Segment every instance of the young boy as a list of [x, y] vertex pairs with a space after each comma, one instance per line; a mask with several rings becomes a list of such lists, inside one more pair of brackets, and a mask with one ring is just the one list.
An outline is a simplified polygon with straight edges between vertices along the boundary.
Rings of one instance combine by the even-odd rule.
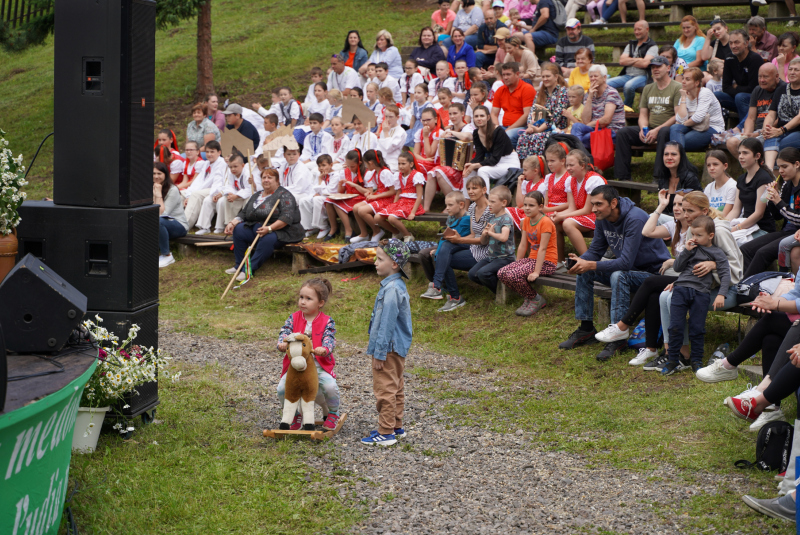
[[446, 272], [449, 263], [441, 262], [435, 265], [434, 260], [439, 254], [442, 248], [446, 247], [446, 254], [448, 258], [453, 252], [467, 247], [451, 243], [448, 238], [455, 235], [451, 232], [454, 231], [461, 237], [469, 235], [471, 231], [470, 226], [470, 219], [467, 213], [467, 201], [461, 191], [452, 191], [445, 196], [446, 212], [448, 216], [445, 228], [453, 230], [446, 230], [444, 235], [435, 248], [424, 249], [420, 251], [420, 261], [427, 278], [431, 281], [426, 292], [420, 297], [435, 300], [443, 299], [442, 289]]
[[482, 246], [488, 245], [487, 255], [469, 270], [468, 277], [474, 282], [485, 286], [496, 294], [498, 279], [497, 272], [501, 269], [515, 260], [515, 251], [514, 226], [513, 219], [506, 211], [506, 207], [512, 203], [512, 196], [510, 190], [504, 186], [497, 186], [491, 190], [488, 199], [488, 204], [492, 217], [484, 228], [480, 238]]
[[[701, 278], [693, 273], [693, 268], [701, 262], [712, 261], [716, 263], [716, 270], [720, 281], [719, 292], [714, 301], [714, 310], [724, 306], [725, 298], [731, 283], [729, 263], [724, 252], [713, 244], [715, 225], [713, 219], [702, 214], [691, 223], [684, 251], [676, 259], [672, 269], [681, 274], [675, 282], [664, 289], [672, 292], [670, 315], [669, 338], [673, 341], [682, 340], [688, 311], [689, 317], [688, 333], [691, 344], [691, 366], [694, 373], [701, 369], [704, 347], [705, 322], [710, 302], [710, 289], [714, 280], [712, 271]], [[666, 377], [678, 371], [679, 365], [681, 343], [672, 342], [669, 346], [669, 361], [660, 372]]]
[[373, 388], [377, 402], [378, 418], [378, 428], [360, 441], [365, 445], [391, 446], [407, 434], [402, 426], [404, 406], [404, 362], [412, 340], [412, 325], [408, 291], [402, 277], [409, 278], [405, 268], [411, 255], [408, 247], [400, 240], [381, 241], [381, 247], [377, 248], [375, 264], [377, 274], [383, 278], [372, 313], [369, 328], [369, 341], [366, 353], [372, 358]]
[[706, 88], [713, 92], [722, 91], [722, 76], [724, 64], [722, 60], [718, 58], [713, 58], [708, 62], [707, 71], [712, 77], [712, 79], [706, 82]]
[[379, 84], [380, 82], [377, 77], [376, 72], [376, 64], [370, 62], [367, 66], [367, 78], [364, 84], [365, 87], [367, 83], [374, 83]]
[[304, 107], [309, 107], [310, 105], [318, 103], [315, 93], [315, 85], [320, 82], [323, 82], [323, 72], [321, 68], [317, 67], [313, 67], [310, 72], [312, 82], [309, 87], [307, 94], [304, 101]]
[[287, 87], [281, 87], [279, 91], [280, 100], [278, 114], [279, 119], [282, 125], [291, 125], [293, 128], [300, 123], [301, 114], [300, 105], [293, 99], [291, 90]]
[[378, 84], [379, 89], [382, 88], [388, 88], [392, 90], [393, 98], [395, 103], [401, 102], [401, 94], [398, 80], [390, 75], [388, 65], [384, 62], [376, 64], [376, 75], [379, 81]]
[[362, 123], [358, 117], [354, 117], [352, 123], [355, 129], [355, 132], [352, 137], [349, 150], [358, 149], [362, 155], [367, 151], [377, 148], [377, 136], [369, 130], [369, 126]]
[[221, 145], [216, 141], [208, 141], [206, 145], [206, 155], [208, 164], [200, 175], [196, 177], [191, 186], [182, 192], [184, 198], [185, 213], [190, 230], [197, 223], [204, 201], [217, 186], [223, 183], [226, 175], [229, 171], [227, 162], [221, 156]]
[[583, 104], [584, 90], [582, 86], [576, 85], [570, 87], [568, 90], [568, 98], [571, 106], [562, 111], [562, 115], [567, 118], [569, 125], [564, 130], [565, 133], [570, 133], [572, 124], [575, 123], [582, 123], [581, 117], [583, 109]]
[[318, 113], [312, 113], [309, 117], [309, 125], [311, 132], [305, 137], [303, 149], [300, 160], [317, 177], [317, 169], [316, 160], [320, 155], [325, 154], [329, 155], [333, 153], [333, 139], [330, 133], [322, 131], [324, 119], [322, 115]]
[[304, 211], [310, 212], [311, 222], [311, 229], [319, 230], [317, 239], [322, 239], [328, 234], [330, 229], [327, 214], [324, 206], [324, 202], [328, 195], [337, 193], [339, 180], [342, 178], [341, 173], [333, 172], [332, 167], [333, 162], [331, 156], [327, 154], [322, 154], [316, 160], [316, 165], [319, 172], [319, 176], [316, 183], [313, 188], [314, 192], [313, 197], [306, 197], [303, 202], [298, 205], [302, 215]]
[[495, 15], [496, 20], [501, 22], [507, 26], [509, 21], [509, 17], [504, 14], [505, 5], [502, 0], [494, 0], [492, 3], [492, 9]]
[[280, 88], [274, 88], [271, 93], [271, 106], [268, 110], [263, 107], [260, 102], [256, 102], [252, 104], [253, 109], [257, 112], [263, 117], [266, 117], [271, 114], [280, 115], [280, 105], [281, 101], [280, 96]]
[[[311, 171], [304, 165], [299, 163], [300, 155], [300, 151], [296, 149], [290, 149], [284, 146], [284, 155], [285, 161], [278, 170], [279, 171], [280, 185], [290, 192], [295, 198], [299, 207], [306, 197], [313, 196], [314, 192], [313, 188], [314, 180]], [[307, 230], [307, 235], [310, 235], [311, 223], [311, 216], [310, 212], [304, 213], [301, 210], [301, 223], [303, 228]]]
[[437, 62], [435, 71], [437, 77], [432, 79], [429, 83], [429, 100], [433, 103], [437, 103], [438, 91], [444, 87], [445, 81], [450, 78], [450, 67], [447, 61], [442, 60], [442, 61]]
[[238, 214], [245, 202], [252, 194], [261, 189], [260, 176], [257, 183], [251, 176], [242, 156], [235, 152], [228, 160], [229, 171], [224, 179], [204, 200], [197, 223], [199, 229], [195, 235], [209, 234], [213, 216], [216, 212], [216, 220], [214, 234], [223, 234], [225, 226]]

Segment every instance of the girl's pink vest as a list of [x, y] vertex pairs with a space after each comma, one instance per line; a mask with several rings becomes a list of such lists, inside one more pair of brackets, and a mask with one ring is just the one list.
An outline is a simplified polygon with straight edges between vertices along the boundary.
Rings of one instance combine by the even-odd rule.
[[[312, 348], [323, 347], [323, 337], [325, 329], [330, 318], [323, 313], [319, 313], [317, 317], [312, 324]], [[335, 378], [337, 377], [333, 371], [335, 360], [332, 354], [327, 357], [314, 355], [321, 368]], [[306, 328], [306, 321], [302, 312], [298, 311], [292, 315], [293, 327], [293, 332], [303, 334]], [[281, 377], [287, 372], [290, 362], [288, 355], [284, 355]]]

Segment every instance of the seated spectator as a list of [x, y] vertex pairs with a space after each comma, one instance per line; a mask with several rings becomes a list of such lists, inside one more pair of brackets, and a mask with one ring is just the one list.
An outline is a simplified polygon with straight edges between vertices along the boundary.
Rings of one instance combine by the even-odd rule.
[[422, 205], [424, 189], [426, 181], [425, 172], [416, 167], [414, 155], [404, 151], [399, 157], [397, 179], [398, 188], [393, 202], [385, 206], [376, 213], [374, 221], [376, 225], [386, 230], [391, 234], [401, 234], [405, 243], [415, 241], [414, 237], [404, 224], [403, 220], [413, 221], [415, 217], [425, 213]]
[[800, 147], [800, 97], [800, 56], [790, 61], [788, 79], [785, 89], [780, 92], [776, 90], [766, 118], [762, 132], [766, 154], [766, 164], [768, 169], [774, 169], [774, 164], [778, 150], [787, 147]]
[[[426, 248], [419, 251], [420, 263], [429, 282], [426, 292], [421, 295], [423, 299], [440, 300], [444, 297], [442, 290], [444, 283], [445, 271], [449, 266], [442, 257], [438, 256], [443, 247], [448, 248], [448, 256], [452, 250], [448, 245], [450, 236], [448, 232], [447, 236], [443, 235], [439, 241], [437, 247]], [[445, 197], [445, 211], [448, 215], [445, 225], [446, 228], [456, 232], [458, 238], [470, 235], [470, 218], [467, 214], [467, 201], [461, 191], [451, 191]]]
[[185, 213], [189, 229], [193, 228], [197, 222], [204, 201], [217, 186], [224, 183], [225, 178], [229, 172], [228, 165], [221, 155], [221, 145], [215, 141], [211, 141], [206, 144], [207, 165], [201, 175], [195, 178], [190, 187], [181, 192], [184, 198]]
[[324, 201], [330, 228], [329, 233], [323, 240], [327, 242], [334, 238], [338, 231], [337, 216], [342, 223], [345, 231], [344, 240], [346, 244], [352, 239], [352, 228], [348, 214], [353, 211], [355, 206], [367, 199], [364, 193], [372, 193], [374, 184], [365, 184], [366, 168], [359, 150], [350, 150], [346, 156], [343, 174], [339, 180], [337, 193], [345, 193], [358, 196], [348, 199], [334, 200], [327, 197]]
[[257, 129], [249, 122], [243, 119], [243, 108], [238, 104], [230, 104], [223, 113], [226, 117], [227, 129], [235, 129], [244, 136], [252, 140], [254, 153], [259, 146], [260, 136]]
[[736, 195], [736, 181], [728, 175], [727, 171], [728, 167], [728, 157], [726, 151], [716, 150], [707, 151], [706, 158], [706, 169], [709, 176], [712, 180], [706, 187], [703, 192], [708, 197], [710, 207], [716, 209], [723, 217], [727, 216], [734, 207]]
[[584, 91], [588, 91], [590, 86], [589, 75], [589, 70], [593, 65], [593, 59], [594, 55], [591, 49], [586, 48], [582, 48], [575, 52], [576, 67], [571, 70], [567, 86], [572, 87], [577, 85], [582, 87]]
[[449, 37], [442, 41], [441, 44], [445, 49], [450, 49], [455, 42], [452, 38], [456, 29], [461, 30], [465, 42], [473, 48], [478, 45], [478, 30], [480, 26], [484, 21], [484, 17], [483, 10], [475, 4], [475, 0], [456, 0], [452, 7], [460, 4], [460, 8], [456, 10], [456, 18], [453, 23], [453, 27]]
[[183, 168], [177, 181], [174, 182], [178, 191], [181, 192], [189, 188], [196, 178], [203, 173], [208, 165], [208, 163], [200, 157], [200, 151], [196, 141], [187, 141], [185, 145], [185, 151], [186, 157], [183, 163]]
[[759, 16], [753, 16], [748, 21], [746, 27], [749, 38], [748, 43], [752, 51], [756, 53], [762, 58], [764, 62], [771, 62], [778, 54], [778, 41], [776, 37], [766, 30], [766, 23], [765, 19]]
[[353, 117], [353, 126], [355, 131], [352, 135], [350, 146], [350, 150], [358, 150], [362, 155], [367, 151], [377, 148], [377, 137], [371, 130], [372, 124], [365, 124], [357, 117]]
[[[529, 156], [543, 154], [548, 140], [555, 129], [563, 130], [569, 123], [562, 113], [569, 106], [568, 91], [559, 67], [552, 63], [547, 63], [542, 70], [542, 85], [530, 110], [527, 121], [527, 129], [519, 135], [516, 149], [519, 156], [523, 160]], [[540, 113], [543, 107], [547, 111], [546, 119], [535, 119], [537, 109]]]
[[[606, 180], [600, 175], [592, 170], [588, 155], [580, 150], [573, 150], [566, 156], [566, 170], [568, 174], [564, 184], [568, 207], [564, 210], [557, 213], [553, 218], [557, 228], [559, 241], [563, 241], [565, 236], [569, 238], [573, 246], [580, 256], [588, 250], [584, 239], [584, 236], [595, 230], [596, 222], [592, 204], [588, 202], [589, 192], [606, 184]], [[559, 244], [560, 250], [565, 250], [564, 244]]]
[[208, 94], [205, 100], [207, 107], [208, 119], [215, 124], [220, 131], [224, 129], [226, 125], [225, 116], [219, 109], [219, 102], [217, 94]]
[[483, 179], [487, 189], [488, 189], [492, 179], [496, 180], [505, 175], [509, 169], [519, 167], [519, 159], [509, 138], [503, 128], [496, 126], [489, 114], [489, 110], [483, 106], [479, 106], [474, 110], [473, 121], [475, 128], [473, 135], [474, 155], [470, 163], [466, 165], [462, 174], [467, 177], [478, 176]]
[[344, 94], [348, 94], [349, 89], [361, 86], [357, 71], [345, 64], [349, 57], [342, 54], [332, 56], [330, 61], [331, 65], [331, 70], [328, 76], [327, 85], [328, 91], [337, 90]]
[[580, 21], [574, 15], [567, 20], [565, 29], [566, 35], [558, 40], [556, 45], [555, 62], [561, 68], [563, 77], [569, 77], [571, 72], [576, 66], [575, 55], [578, 50], [585, 48], [594, 52], [595, 48], [591, 38], [582, 34], [582, 30]]
[[374, 49], [367, 61], [362, 65], [358, 71], [364, 77], [367, 73], [367, 65], [370, 63], [376, 64], [381, 63], [386, 63], [389, 68], [388, 71], [393, 78], [398, 79], [403, 73], [401, 56], [397, 48], [394, 46], [392, 36], [387, 30], [380, 30], [377, 35]]
[[381, 127], [377, 142], [377, 149], [380, 150], [389, 169], [393, 172], [397, 172], [397, 168], [398, 158], [405, 144], [406, 138], [406, 131], [398, 124], [399, 116], [399, 110], [395, 104], [389, 104], [384, 109], [384, 121]]
[[657, 56], [650, 61], [650, 66], [653, 82], [644, 87], [639, 103], [640, 107], [638, 126], [621, 128], [616, 134], [614, 169], [614, 175], [617, 180], [631, 180], [632, 146], [657, 144], [656, 162], [663, 160], [663, 147], [669, 139], [670, 128], [674, 123], [680, 98], [681, 84], [670, 78], [668, 60], [663, 56]]
[[170, 251], [169, 240], [185, 236], [188, 230], [188, 224], [184, 212], [181, 194], [171, 181], [167, 167], [162, 162], [153, 162], [153, 203], [159, 205], [159, 268], [164, 268], [176, 261]]
[[489, 11], [484, 14], [484, 23], [479, 27], [478, 34], [478, 42], [475, 51], [475, 66], [479, 68], [485, 68], [495, 63], [494, 62], [498, 46], [495, 40], [495, 34], [498, 29], [506, 28], [506, 25], [496, 19], [494, 12]]
[[777, 67], [770, 63], [765, 63], [759, 68], [758, 77], [758, 85], [751, 94], [748, 113], [744, 123], [744, 127], [740, 135], [734, 135], [727, 139], [726, 146], [731, 155], [738, 155], [738, 147], [741, 140], [750, 137], [758, 137], [764, 140], [762, 129], [775, 95], [779, 96], [785, 92], [785, 84], [779, 79]]
[[[645, 9], [645, 5], [644, 0], [635, 0], [635, 4], [637, 8], [638, 14], [638, 21], [644, 21], [646, 16]], [[617, 7], [620, 14], [620, 18], [623, 23], [627, 22], [627, 3], [628, 2], [624, 1], [619, 2]]]
[[[377, 188], [373, 190], [352, 184], [366, 199], [353, 207], [353, 213], [360, 230], [360, 235], [351, 237], [350, 243], [357, 243], [361, 241], [380, 241], [385, 233], [377, 224], [374, 217], [394, 202], [396, 194], [401, 189], [398, 172], [391, 172], [379, 149], [365, 152], [363, 159], [368, 170], [365, 179], [365, 183], [374, 183]], [[373, 235], [370, 239], [370, 230]]]
[[[254, 154], [255, 157], [261, 156], [264, 152], [264, 147], [266, 142], [266, 138], [277, 130], [279, 121], [278, 116], [274, 114], [270, 114], [264, 117], [264, 123], [265, 135], [263, 140], [260, 140], [260, 143]], [[272, 157], [272, 166], [278, 167], [283, 160], [283, 149], [282, 147], [275, 151]]]
[[271, 114], [276, 115], [276, 116], [280, 114], [280, 88], [276, 88], [271, 91], [271, 105], [269, 109], [265, 109], [260, 102], [256, 102], [252, 103], [252, 109], [256, 111], [260, 116], [265, 117]]
[[[562, 349], [572, 349], [580, 345], [593, 341], [597, 332], [593, 325], [594, 283], [600, 282], [611, 287], [611, 323], [616, 324], [626, 314], [631, 296], [647, 278], [656, 273], [670, 256], [663, 239], [643, 238], [642, 231], [648, 215], [627, 198], [621, 198], [615, 188], [604, 184], [592, 190], [589, 202], [597, 219], [597, 228], [589, 250], [579, 257], [571, 253], [570, 258], [576, 261], [569, 272], [577, 276], [575, 298], [575, 316], [581, 325], [558, 347]], [[607, 361], [618, 351], [627, 346], [627, 340], [608, 342], [596, 358], [600, 361]], [[610, 246], [615, 256], [613, 260], [601, 261]]]
[[357, 72], [367, 61], [369, 54], [362, 44], [359, 32], [355, 30], [352, 30], [348, 32], [344, 46], [341, 52], [344, 58], [344, 65], [351, 68]]
[[770, 62], [777, 68], [779, 77], [783, 82], [787, 81], [789, 63], [797, 56], [796, 51], [797, 47], [800, 42], [800, 36], [795, 32], [785, 32], [778, 37], [777, 42], [777, 48], [778, 54]]
[[[278, 115], [281, 125], [294, 127], [302, 125], [303, 121], [303, 116], [301, 107], [298, 101], [293, 97], [291, 89], [287, 87], [281, 87], [279, 91], [280, 101], [278, 105]], [[297, 142], [302, 143], [302, 139]]]
[[333, 151], [331, 155], [333, 161], [332, 166], [333, 171], [341, 171], [345, 162], [346, 155], [350, 150], [351, 144], [350, 139], [344, 133], [344, 124], [341, 117], [335, 117], [331, 120], [332, 144]]
[[625, 126], [625, 114], [623, 101], [616, 90], [608, 86], [606, 80], [608, 71], [604, 65], [594, 65], [589, 69], [590, 87], [584, 98], [584, 108], [582, 114], [582, 120], [584, 124], [577, 123], [573, 125], [571, 133], [582, 141], [585, 147], [591, 151], [590, 135], [595, 129], [595, 124], [599, 123], [600, 128], [610, 128], [612, 135], [612, 139], [616, 137], [616, 132]]
[[[376, 121], [379, 122], [382, 115], [383, 107], [378, 98], [378, 92], [380, 88], [376, 82], [368, 82], [365, 87], [363, 99], [364, 103], [375, 115]], [[375, 124], [370, 127], [373, 132], [377, 131], [377, 124]]]
[[[284, 155], [285, 161], [278, 170], [279, 174], [280, 185], [292, 194], [298, 206], [307, 198], [314, 195], [314, 177], [312, 171], [305, 165], [300, 162], [300, 151], [296, 149], [290, 149], [284, 146]], [[311, 214], [301, 212], [302, 219], [300, 221], [304, 229], [311, 230]]]
[[655, 164], [654, 174], [660, 190], [666, 192], [669, 196], [669, 201], [667, 206], [662, 212], [659, 223], [663, 222], [673, 216], [673, 205], [676, 192], [702, 191], [698, 169], [688, 160], [683, 146], [674, 141], [666, 141], [663, 150], [663, 158]]
[[505, 45], [507, 62], [515, 62], [519, 64], [519, 69], [520, 77], [532, 85], [537, 85], [540, 78], [541, 70], [537, 58], [532, 51], [522, 46], [522, 42], [519, 37], [513, 36], [506, 41]]
[[392, 92], [392, 96], [395, 103], [399, 103], [401, 99], [399, 80], [389, 74], [388, 67], [386, 63], [381, 62], [381, 63], [376, 64], [376, 75], [379, 81], [378, 88], [389, 88]]
[[454, 68], [457, 60], [463, 59], [467, 64], [469, 68], [476, 67], [476, 61], [473, 47], [465, 41], [465, 35], [463, 31], [458, 28], [455, 28], [451, 36], [453, 44], [449, 48], [447, 56], [447, 61]]
[[201, 151], [205, 151], [205, 142], [214, 140], [219, 142], [221, 138], [220, 131], [215, 124], [208, 119], [208, 107], [206, 103], [194, 105], [192, 109], [192, 116], [194, 120], [188, 124], [186, 139], [198, 143]]
[[470, 89], [470, 99], [465, 105], [465, 121], [472, 122], [473, 113], [475, 108], [478, 106], [484, 106], [491, 112], [493, 108], [492, 103], [488, 100], [489, 90], [488, 90], [485, 82], [473, 82], [472, 86]]
[[[534, 45], [531, 32], [530, 31], [533, 26], [522, 20], [518, 9], [510, 9], [508, 17], [504, 18], [508, 20], [498, 19], [505, 23], [509, 30], [509, 36], [515, 36], [520, 38], [529, 49], [534, 49]], [[499, 3], [501, 0], [494, 0]]]
[[435, 35], [431, 27], [425, 27], [420, 32], [418, 41], [418, 45], [411, 53], [410, 57], [416, 61], [419, 67], [425, 69], [429, 72], [434, 72], [438, 62], [446, 60], [445, 54], [440, 46], [436, 42]]
[[[438, 154], [439, 159], [436, 165], [427, 172], [427, 182], [425, 188], [424, 201], [423, 205], [425, 212], [429, 212], [437, 189], [446, 196], [450, 191], [463, 191], [463, 172], [446, 165], [441, 159], [442, 154]], [[474, 128], [473, 124], [464, 123], [464, 106], [458, 103], [454, 103], [449, 106], [450, 125], [439, 137], [446, 138], [452, 138], [462, 141], [472, 142]]]
[[532, 24], [531, 35], [534, 44], [534, 48], [530, 51], [535, 54], [535, 47], [543, 47], [556, 44], [559, 37], [559, 31], [554, 21], [556, 12], [556, 8], [553, 4], [553, 0], [527, 0], [532, 4], [536, 4], [536, 10]]
[[738, 151], [738, 159], [745, 172], [737, 178], [737, 194], [733, 209], [727, 214], [726, 219], [732, 222], [732, 232], [757, 227], [758, 229], [749, 234], [751, 240], [775, 231], [775, 222], [771, 210], [766, 209], [768, 203], [760, 201], [767, 189], [775, 181], [769, 168], [765, 166], [763, 144], [756, 138], [747, 138], [740, 143]]
[[[732, 55], [729, 43], [730, 37], [727, 24], [717, 16], [712, 22], [703, 46], [698, 55], [702, 60], [709, 62], [707, 66], [708, 72], [705, 77], [706, 87], [714, 92], [722, 91], [721, 86], [717, 87], [715, 84], [710, 85], [712, 67], [711, 66], [711, 60], [720, 60], [724, 66], [725, 58]], [[722, 67], [721, 65], [719, 83], [721, 84]]]
[[[170, 145], [157, 144], [154, 150], [154, 160], [165, 164], [169, 171], [173, 183], [180, 180], [182, 175], [186, 159], [175, 149]], [[164, 132], [168, 132], [172, 135], [171, 131], [163, 130], [158, 136], [163, 136]]]
[[571, 133], [572, 124], [582, 122], [583, 99], [585, 93], [583, 87], [579, 85], [574, 86], [570, 86], [568, 90], [568, 96], [570, 107], [563, 111], [562, 114], [568, 121], [568, 125], [563, 129], [564, 133]]
[[623, 67], [620, 75], [608, 80], [608, 85], [615, 89], [623, 88], [624, 104], [629, 107], [633, 107], [636, 90], [644, 87], [650, 74], [650, 61], [659, 54], [657, 44], [649, 36], [649, 24], [643, 19], [634, 24], [633, 33], [636, 39], [629, 41], [618, 61]]
[[316, 162], [319, 172], [319, 176], [317, 182], [314, 186], [314, 195], [298, 206], [301, 212], [301, 221], [303, 211], [310, 212], [312, 229], [318, 230], [317, 239], [322, 240], [329, 234], [330, 227], [325, 206], [325, 199], [330, 195], [338, 192], [338, 184], [344, 175], [341, 172], [333, 171], [333, 161], [330, 155], [324, 154], [317, 158]]
[[[273, 254], [275, 249], [287, 244], [302, 241], [304, 233], [300, 220], [300, 213], [296, 200], [289, 191], [280, 186], [278, 172], [274, 169], [266, 169], [262, 177], [263, 190], [254, 194], [247, 200], [239, 213], [225, 228], [225, 234], [233, 235], [235, 266], [225, 271], [232, 275], [243, 260], [245, 254], [257, 235], [261, 236], [250, 256], [250, 271], [253, 275]], [[277, 206], [266, 226], [263, 224], [275, 205]], [[240, 272], [236, 279], [241, 281], [247, 278], [246, 273]]]
[[486, 287], [496, 294], [498, 279], [498, 271], [514, 261], [515, 247], [514, 224], [505, 208], [511, 204], [512, 198], [510, 190], [504, 186], [496, 186], [489, 192], [488, 205], [492, 215], [480, 236], [482, 246], [487, 244], [487, 251], [486, 256], [470, 269], [468, 275], [471, 281]]
[[327, 84], [324, 82], [318, 82], [313, 85], [313, 101], [309, 101], [309, 103], [303, 111], [306, 118], [310, 117], [313, 114], [320, 114], [323, 120], [321, 124], [322, 129], [328, 128], [330, 122], [332, 107], [328, 99]]
[[722, 77], [724, 66], [724, 61], [718, 58], [714, 58], [708, 61], [707, 71], [704, 76], [705, 87], [713, 93], [718, 91], [722, 91]]
[[[515, 147], [519, 136], [524, 130], [528, 115], [536, 97], [536, 91], [531, 85], [519, 79], [519, 64], [515, 62], [509, 62], [502, 66], [502, 71], [503, 84], [495, 92], [491, 114], [492, 123], [501, 127], [506, 133], [513, 149]], [[502, 124], [499, 118], [499, 112], [503, 111]]]
[[723, 73], [723, 91], [714, 93], [722, 107], [737, 112], [740, 120], [738, 128], [742, 129], [748, 112], [751, 94], [758, 84], [758, 70], [764, 61], [757, 53], [749, 51], [747, 33], [743, 30], [735, 30], [731, 33], [729, 42], [732, 55], [726, 58]]
[[[521, 230], [523, 221], [525, 217], [524, 206], [524, 199], [527, 194], [534, 191], [540, 191], [544, 195], [543, 188], [546, 192], [547, 183], [554, 180], [548, 174], [548, 169], [545, 160], [542, 156], [537, 155], [535, 156], [530, 156], [523, 160], [522, 167], [522, 172], [517, 178], [517, 182], [514, 205], [507, 208], [507, 211], [511, 217], [517, 229]], [[540, 209], [544, 212], [544, 201]], [[550, 181], [545, 178], [550, 177]], [[564, 193], [564, 197], [566, 200], [566, 194]]]
[[451, 3], [449, 0], [438, 0], [439, 9], [433, 12], [431, 16], [432, 23], [441, 27], [446, 34], [450, 34], [456, 17], [456, 13], [450, 9]]
[[666, 57], [668, 59], [670, 67], [670, 77], [674, 80], [680, 82], [683, 77], [683, 73], [687, 66], [685, 61], [678, 57], [676, 48], [668, 44], [659, 48], [659, 55]]
[[[455, 67], [455, 72], [456, 76], [452, 77], [445, 81], [444, 87], [451, 91], [451, 103], [459, 103], [463, 104], [465, 100], [469, 97], [468, 93], [471, 86], [471, 81], [468, 75], [468, 68], [465, 60], [461, 59], [456, 62]], [[440, 102], [443, 106], [445, 103]]]
[[685, 73], [680, 92], [681, 98], [676, 114], [676, 123], [670, 127], [670, 140], [678, 142], [685, 150], [694, 151], [704, 149], [709, 145], [712, 135], [722, 132], [725, 128], [724, 120], [719, 103], [710, 90], [702, 86], [703, 80], [703, 73], [698, 67], [690, 67]]
[[442, 126], [437, 111], [432, 108], [426, 108], [422, 113], [421, 119], [422, 127], [416, 135], [413, 153], [420, 171], [426, 176], [436, 165], [436, 157], [438, 149], [438, 140], [442, 130]]
[[312, 113], [309, 117], [309, 126], [311, 130], [305, 138], [302, 152], [300, 158], [300, 162], [306, 166], [315, 176], [318, 172], [316, 162], [317, 158], [322, 154], [333, 155], [333, 137], [322, 129], [324, 120], [322, 115], [318, 113]]
[[531, 2], [524, 0], [506, 0], [504, 3], [504, 13], [510, 17], [513, 10], [517, 10], [521, 21], [530, 27], [532, 27], [537, 6]]
[[404, 107], [410, 105], [413, 101], [414, 88], [420, 84], [424, 84], [423, 76], [418, 71], [418, 66], [416, 60], [412, 59], [407, 59], [404, 65], [405, 74], [400, 78], [399, 82], [401, 97], [401, 103]]
[[318, 110], [309, 111], [309, 106], [316, 105], [320, 102], [316, 97], [315, 90], [317, 84], [323, 82], [323, 73], [321, 67], [313, 67], [310, 72], [310, 76], [312, 82], [309, 86], [306, 96], [303, 102], [304, 112], [306, 117], [311, 113], [318, 111]]
[[[500, 68], [506, 61], [507, 56], [506, 49], [506, 44], [511, 35], [510, 31], [506, 28], [501, 28], [495, 32], [495, 42], [497, 46], [497, 50], [495, 54], [495, 58], [493, 64], [487, 66], [479, 71], [483, 77], [495, 77], [499, 71], [500, 73]], [[470, 69], [470, 78], [472, 82], [479, 81], [478, 77], [473, 76], [473, 69]]]
[[705, 36], [700, 27], [695, 17], [688, 15], [681, 20], [681, 36], [675, 41], [674, 46], [677, 52], [679, 58], [684, 60], [687, 68], [692, 67], [705, 68], [705, 62], [699, 53], [702, 49], [705, 42]]
[[450, 64], [446, 61], [441, 61], [436, 65], [435, 72], [435, 77], [431, 79], [428, 85], [428, 100], [432, 103], [438, 102], [438, 91], [446, 86], [445, 85], [451, 77], [451, 69]]
[[226, 225], [239, 213], [246, 199], [250, 197], [253, 193], [261, 189], [260, 182], [256, 182], [254, 177], [250, 175], [249, 168], [245, 165], [243, 156], [235, 152], [229, 159], [228, 172], [223, 181], [212, 186], [210, 193], [204, 200], [197, 222], [199, 229], [195, 235], [203, 235], [211, 232], [212, 219], [216, 213], [215, 234], [222, 234]]

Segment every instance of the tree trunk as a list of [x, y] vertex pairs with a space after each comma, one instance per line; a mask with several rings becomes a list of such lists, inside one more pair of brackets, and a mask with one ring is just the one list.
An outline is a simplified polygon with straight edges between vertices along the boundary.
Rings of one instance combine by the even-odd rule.
[[195, 95], [197, 99], [201, 101], [209, 94], [214, 93], [213, 74], [213, 66], [211, 36], [211, 0], [207, 0], [200, 9], [197, 20], [197, 78]]

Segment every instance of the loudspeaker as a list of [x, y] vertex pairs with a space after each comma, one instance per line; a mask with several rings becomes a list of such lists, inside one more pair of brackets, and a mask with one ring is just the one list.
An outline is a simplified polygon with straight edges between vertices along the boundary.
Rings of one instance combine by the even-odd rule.
[[0, 285], [0, 325], [4, 326], [5, 344], [9, 350], [21, 353], [55, 352], [60, 350], [81, 321], [87, 309], [87, 298], [49, 267], [32, 255], [27, 254], [9, 273]]
[[4, 412], [5, 401], [6, 399], [8, 378], [7, 363], [2, 326], [0, 324], [0, 413]]
[[137, 324], [141, 329], [132, 343], [139, 346], [158, 348], [158, 305], [157, 303], [132, 312], [103, 311], [91, 310], [86, 312], [84, 319], [98, 323], [95, 316], [99, 316], [103, 320], [99, 325], [105, 328], [120, 338], [120, 342], [127, 338], [129, 330], [132, 324]]
[[58, 2], [55, 7], [54, 119], [54, 199], [57, 204], [116, 208], [152, 204], [152, 150], [154, 122], [155, 32], [156, 2], [151, 0], [73, 0], [68, 2]]
[[46, 263], [86, 296], [91, 310], [134, 311], [158, 301], [158, 260], [159, 206], [155, 205], [124, 210], [56, 205], [48, 201], [27, 201], [18, 209], [22, 220], [17, 229], [20, 255], [32, 254]]

